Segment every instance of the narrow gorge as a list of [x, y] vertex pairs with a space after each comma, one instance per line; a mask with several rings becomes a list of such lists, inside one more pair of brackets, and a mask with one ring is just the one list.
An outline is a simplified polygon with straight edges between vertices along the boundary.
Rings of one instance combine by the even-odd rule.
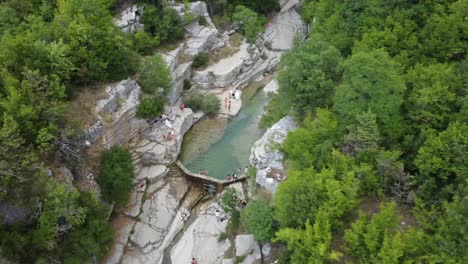
[[[247, 256], [243, 263], [253, 263], [260, 258], [258, 248], [251, 235], [239, 235], [233, 245], [229, 239], [218, 241], [218, 236], [226, 230], [227, 221], [218, 222], [213, 211], [219, 207], [215, 199], [204, 199], [202, 186], [189, 182], [173, 163], [177, 160], [182, 148], [182, 160], [189, 163], [191, 169], [203, 168], [219, 176], [222, 170], [229, 171], [241, 166], [249, 165], [249, 159], [259, 170], [258, 183], [271, 190], [269, 180], [282, 180], [276, 173], [281, 173], [281, 154], [268, 148], [270, 138], [279, 143], [288, 131], [294, 128], [294, 124], [283, 120], [268, 130], [264, 137], [257, 142], [251, 154], [250, 149], [263, 133], [258, 127], [258, 120], [266, 101], [265, 91], [275, 92], [274, 72], [282, 53], [292, 47], [294, 38], [302, 39], [306, 38], [307, 28], [296, 11], [301, 1], [287, 0], [281, 2], [281, 10], [270, 19], [265, 31], [253, 45], [243, 40], [239, 47], [233, 47], [231, 38], [235, 30], [220, 32], [212, 22], [204, 2], [190, 3], [190, 11], [198, 17], [206, 17], [206, 26], [195, 22], [185, 26], [185, 40], [173, 50], [161, 53], [171, 73], [173, 82], [165, 112], [172, 125], [172, 129], [161, 123], [150, 124], [134, 116], [142, 91], [138, 84], [131, 78], [109, 86], [106, 91], [107, 97], [97, 102], [96, 111], [99, 115], [96, 122], [87, 129], [88, 152], [95, 152], [117, 144], [126, 145], [131, 152], [136, 171], [131, 197], [127, 207], [112, 214], [112, 225], [118, 230], [111, 251], [102, 263], [189, 263], [192, 257], [196, 257], [200, 263], [233, 263], [235, 256]], [[213, 118], [205, 118], [202, 112], [194, 112], [189, 108], [180, 109], [181, 96], [184, 92], [184, 80], [191, 80], [193, 89], [203, 93], [217, 94], [221, 102], [221, 114]], [[132, 31], [143, 27], [139, 18], [142, 10], [133, 5], [125, 9], [115, 23], [125, 31]], [[193, 56], [201, 52], [217, 53], [224, 49], [232, 49], [234, 52], [201, 70], [192, 69]], [[245, 93], [234, 108], [226, 113], [223, 101], [229, 90], [238, 90]], [[183, 4], [171, 5], [182, 17], [186, 11]], [[167, 141], [162, 136], [174, 130], [174, 140]], [[244, 194], [244, 184], [237, 183], [232, 186]], [[233, 149], [236, 144], [241, 150]]]

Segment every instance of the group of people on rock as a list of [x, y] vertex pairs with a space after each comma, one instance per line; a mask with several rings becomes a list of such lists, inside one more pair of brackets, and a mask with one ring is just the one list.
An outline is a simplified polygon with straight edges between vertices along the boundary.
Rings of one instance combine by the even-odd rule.
[[[235, 180], [240, 176], [242, 175], [242, 168], [237, 168], [239, 169], [236, 169], [234, 173], [233, 172], [231, 177], [231, 174], [228, 174], [226, 178], [227, 181], [233, 180], [234, 179]], [[244, 173], [244, 175], [247, 175], [248, 173], [248, 166], [245, 166]]]
[[228, 111], [230, 112], [231, 108], [231, 100], [233, 99], [237, 100], [240, 99], [240, 93], [237, 89], [235, 90], [230, 90], [228, 96], [224, 98], [224, 108], [229, 110]]

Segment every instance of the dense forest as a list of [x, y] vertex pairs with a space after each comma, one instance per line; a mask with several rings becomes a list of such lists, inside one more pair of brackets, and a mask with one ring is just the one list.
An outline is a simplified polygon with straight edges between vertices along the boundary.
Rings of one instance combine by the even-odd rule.
[[[279, 95], [271, 95], [261, 124], [266, 128], [287, 114], [294, 116], [301, 127], [289, 134], [281, 149], [287, 157], [288, 175], [270, 203], [250, 202], [241, 214], [244, 225], [260, 243], [272, 242], [285, 246], [279, 260], [284, 263], [468, 263], [468, 199], [467, 162], [468, 124], [467, 71], [468, 1], [417, 1], [381, 0], [347, 1], [306, 0], [300, 12], [311, 28], [310, 38], [282, 57], [278, 77]], [[102, 194], [84, 191], [49, 176], [48, 167], [52, 164], [66, 164], [74, 173], [86, 165], [82, 143], [83, 128], [70, 117], [69, 102], [79, 94], [104, 82], [125, 79], [136, 74], [145, 94], [137, 114], [141, 117], [154, 117], [161, 112], [171, 81], [161, 57], [154, 52], [157, 48], [180, 41], [184, 35], [183, 26], [195, 19], [189, 14], [182, 18], [162, 0], [142, 0], [144, 30], [125, 34], [111, 21], [122, 1], [106, 0], [5, 0], [0, 2], [0, 206], [27, 216], [21, 221], [9, 222], [0, 216], [0, 263], [83, 263], [106, 255], [114, 233], [108, 222], [110, 204], [121, 205], [126, 202], [133, 172], [130, 155], [123, 148], [115, 147], [103, 153], [97, 178]], [[279, 8], [278, 0], [206, 0], [208, 8], [215, 21], [237, 22], [242, 33], [252, 42], [271, 13]], [[164, 88], [161, 95], [154, 87]]]
[[468, 26], [467, 21], [468, 1], [343, 1], [309, 0], [302, 8], [303, 17], [312, 29], [307, 41], [297, 44], [293, 51], [283, 56], [279, 76], [279, 94], [271, 96], [262, 124], [267, 128], [286, 114], [293, 115], [302, 127], [289, 134], [281, 149], [287, 157], [288, 177], [279, 187], [274, 199], [273, 208], [277, 232], [268, 239], [288, 245], [282, 257], [282, 263], [331, 263], [338, 261], [353, 263], [468, 263], [468, 231], [466, 223], [468, 216], [468, 172], [467, 75]]

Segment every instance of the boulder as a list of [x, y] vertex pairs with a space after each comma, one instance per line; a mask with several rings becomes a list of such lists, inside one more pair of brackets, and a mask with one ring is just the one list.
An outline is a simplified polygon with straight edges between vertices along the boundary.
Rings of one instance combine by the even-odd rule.
[[254, 251], [259, 251], [259, 247], [256, 241], [255, 240], [253, 235], [249, 234], [247, 235], [240, 235], [236, 236], [235, 240], [236, 256], [246, 256], [253, 252]]
[[218, 236], [222, 233], [226, 231], [228, 220], [222, 222], [218, 221], [214, 213], [219, 206], [218, 204], [214, 203], [209, 205], [206, 209], [201, 209], [200, 213], [193, 223], [186, 229], [179, 241], [175, 244], [170, 253], [172, 263], [189, 263], [194, 256], [198, 261], [198, 263], [210, 264], [221, 263], [224, 257], [224, 255], [230, 246], [230, 240], [218, 241]]
[[248, 85], [249, 83], [262, 77], [264, 73], [272, 70], [279, 62], [277, 53], [265, 49], [261, 49], [257, 46], [248, 44], [244, 41], [241, 45], [239, 51], [229, 57], [222, 59], [218, 62], [200, 71], [194, 71], [192, 81], [193, 82], [206, 89], [217, 88], [242, 88]]
[[135, 80], [128, 79], [111, 85], [106, 88], [106, 98], [98, 101], [95, 108], [95, 112], [97, 116], [98, 121], [89, 127], [85, 132], [85, 140], [92, 144], [102, 137], [103, 143], [103, 147], [107, 148], [114, 145], [122, 145], [128, 142], [135, 137], [140, 129], [146, 125], [145, 121], [135, 117], [137, 106], [139, 105], [142, 92], [141, 88]]
[[115, 25], [121, 28], [123, 32], [130, 32], [143, 29], [144, 25], [140, 22], [142, 13], [143, 13], [143, 8], [136, 5], [131, 5], [121, 11], [118, 17], [114, 19], [114, 21]]
[[274, 79], [270, 81], [263, 89], [265, 93], [270, 93], [268, 92], [277, 93], [278, 89], [279, 89], [279, 85], [277, 80], [275, 79]]
[[288, 132], [296, 129], [296, 124], [292, 117], [286, 116], [269, 128], [262, 137], [256, 142], [252, 148], [250, 157], [249, 158], [251, 165], [257, 169], [256, 182], [260, 185], [264, 187], [269, 191], [273, 193], [275, 192], [279, 182], [285, 179], [283, 171], [283, 153], [273, 146], [282, 144], [286, 138]]
[[302, 21], [301, 17], [296, 11], [302, 0], [282, 0], [280, 4], [281, 6], [281, 11], [273, 16], [273, 17], [268, 24], [263, 37], [263, 40], [268, 43], [272, 50], [277, 51], [286, 51], [292, 48], [296, 37], [301, 40], [305, 40], [308, 30], [307, 25]]
[[[147, 189], [148, 199], [143, 202], [142, 210], [134, 229], [133, 233], [130, 237], [130, 241], [127, 245], [127, 250], [122, 259], [122, 263], [159, 263], [162, 259], [164, 252], [176, 235], [182, 228], [184, 222], [188, 219], [193, 200], [184, 200], [188, 190], [188, 185], [183, 177], [170, 178], [170, 179], [166, 179], [150, 185]], [[181, 203], [182, 199], [185, 202]]]

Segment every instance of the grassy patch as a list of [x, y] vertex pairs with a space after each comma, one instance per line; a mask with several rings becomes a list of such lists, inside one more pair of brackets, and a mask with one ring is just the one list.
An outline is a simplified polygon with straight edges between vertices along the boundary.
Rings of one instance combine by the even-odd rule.
[[240, 47], [244, 38], [244, 36], [243, 35], [239, 33], [236, 33], [231, 36], [229, 41], [231, 46], [236, 47]]
[[215, 95], [211, 94], [192, 93], [192, 94], [185, 96], [183, 100], [185, 104], [186, 107], [190, 108], [194, 111], [202, 111], [209, 115], [217, 114], [220, 108], [220, 101]]
[[235, 264], [239, 264], [243, 262], [245, 260], [246, 256], [236, 256], [235, 260], [234, 261]]
[[69, 103], [67, 108], [65, 112], [65, 119], [70, 121], [74, 125], [76, 125], [81, 128], [85, 128], [87, 124], [88, 125], [94, 124], [97, 120], [97, 114], [94, 110], [96, 105], [96, 102], [107, 97], [109, 95], [104, 91], [106, 90], [104, 86], [96, 86], [94, 87], [86, 87]]

